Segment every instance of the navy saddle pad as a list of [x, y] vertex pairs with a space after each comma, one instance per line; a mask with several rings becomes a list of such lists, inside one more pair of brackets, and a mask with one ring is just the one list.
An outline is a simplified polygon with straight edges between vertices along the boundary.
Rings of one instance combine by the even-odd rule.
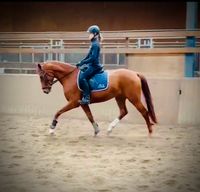
[[[107, 71], [103, 71], [103, 72], [96, 74], [92, 77], [89, 81], [90, 88], [92, 92], [102, 91], [107, 89], [109, 85], [108, 71], [107, 73]], [[81, 86], [80, 77], [82, 73], [81, 70], [78, 73], [77, 80], [77, 84], [79, 89], [82, 91]]]

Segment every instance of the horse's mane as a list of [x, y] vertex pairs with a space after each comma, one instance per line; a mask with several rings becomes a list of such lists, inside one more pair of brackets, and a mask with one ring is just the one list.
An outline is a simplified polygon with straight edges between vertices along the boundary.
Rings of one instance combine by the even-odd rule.
[[60, 67], [65, 70], [67, 71], [69, 68], [75, 68], [75, 66], [71, 64], [59, 61], [55, 60], [48, 60], [42, 63], [44, 66], [47, 65], [53, 65], [59, 67]]

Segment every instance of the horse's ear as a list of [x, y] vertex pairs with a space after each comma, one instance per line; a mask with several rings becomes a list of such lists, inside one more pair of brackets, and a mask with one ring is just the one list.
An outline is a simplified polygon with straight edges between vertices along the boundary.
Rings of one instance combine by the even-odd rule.
[[37, 64], [36, 65], [36, 73], [40, 74], [42, 71], [42, 67], [40, 63], [39, 63]]
[[42, 69], [42, 68], [41, 64], [38, 64], [38, 67], [41, 71]]

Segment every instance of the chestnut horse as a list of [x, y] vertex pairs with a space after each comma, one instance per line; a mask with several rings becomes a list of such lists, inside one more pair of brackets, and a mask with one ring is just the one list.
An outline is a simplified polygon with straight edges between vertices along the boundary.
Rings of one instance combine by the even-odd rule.
[[[109, 71], [109, 85], [108, 89], [98, 92], [91, 92], [91, 103], [103, 102], [111, 99], [115, 98], [119, 108], [120, 113], [118, 117], [109, 125], [107, 132], [111, 133], [112, 130], [123, 117], [128, 114], [127, 108], [125, 103], [127, 99], [132, 103], [141, 114], [145, 120], [150, 135], [153, 131], [152, 127], [153, 123], [151, 122], [157, 123], [156, 114], [155, 116], [154, 108], [151, 95], [148, 84], [146, 79], [143, 75], [131, 70], [125, 69], [118, 69]], [[92, 113], [91, 113], [89, 105], [80, 105], [79, 102], [82, 96], [82, 93], [79, 89], [77, 85], [77, 77], [79, 70], [76, 66], [70, 64], [57, 61], [49, 61], [37, 65], [37, 73], [39, 74], [41, 83], [42, 89], [44, 93], [48, 94], [51, 90], [52, 85], [58, 81], [62, 84], [65, 96], [68, 102], [66, 106], [65, 106], [56, 113], [53, 119], [52, 123], [50, 127], [50, 133], [54, 133], [58, 118], [61, 114], [75, 108], [81, 106], [83, 110], [86, 114], [89, 120], [93, 125], [95, 137], [100, 131], [98, 125], [94, 120]], [[147, 110], [141, 101], [141, 93], [143, 92], [147, 106]]]

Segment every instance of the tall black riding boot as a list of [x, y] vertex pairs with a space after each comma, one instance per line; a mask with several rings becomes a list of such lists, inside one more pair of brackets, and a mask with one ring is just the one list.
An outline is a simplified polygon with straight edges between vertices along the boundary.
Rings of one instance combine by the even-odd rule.
[[86, 79], [83, 79], [81, 83], [81, 84], [83, 88], [83, 96], [82, 100], [79, 101], [81, 105], [90, 104], [90, 88], [88, 83]]

